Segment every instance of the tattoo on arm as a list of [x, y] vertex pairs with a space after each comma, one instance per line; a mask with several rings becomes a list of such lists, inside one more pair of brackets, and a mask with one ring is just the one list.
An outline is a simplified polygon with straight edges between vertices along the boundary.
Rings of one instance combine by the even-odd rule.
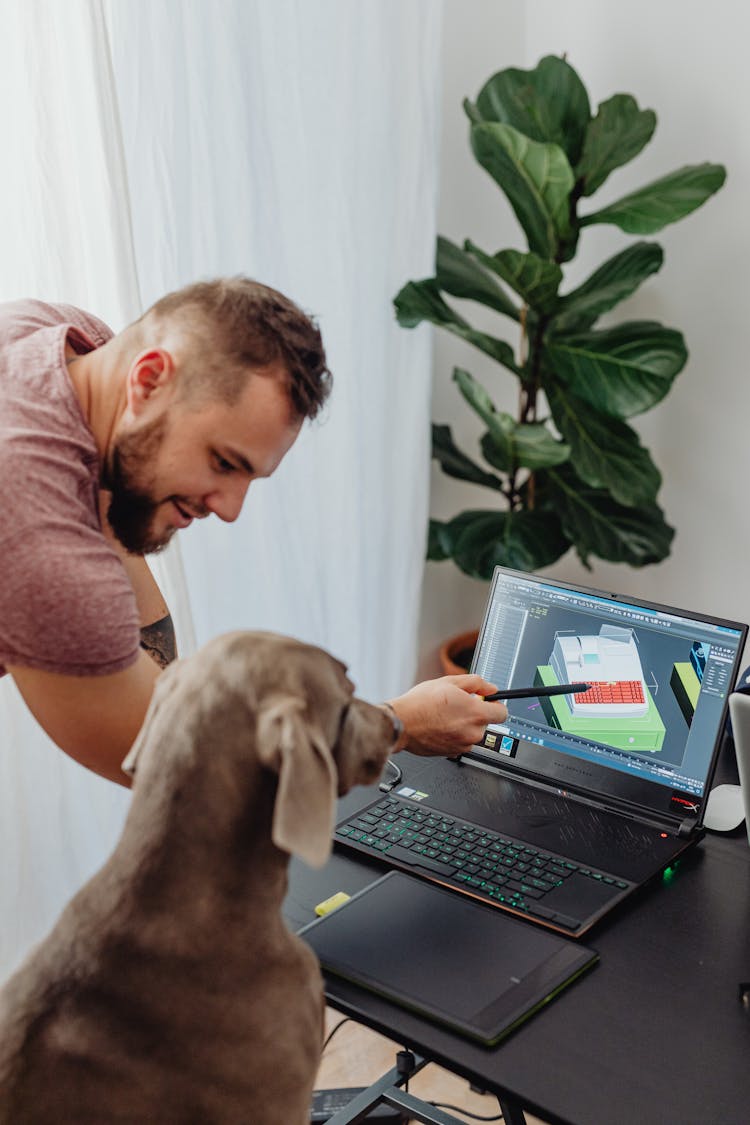
[[140, 630], [141, 636], [140, 645], [161, 668], [164, 668], [177, 657], [175, 633], [171, 615], [167, 616]]

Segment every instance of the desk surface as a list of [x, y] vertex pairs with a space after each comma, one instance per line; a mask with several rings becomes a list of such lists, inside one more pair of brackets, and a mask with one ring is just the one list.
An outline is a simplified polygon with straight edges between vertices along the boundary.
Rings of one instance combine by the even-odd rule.
[[[480, 1086], [514, 1097], [526, 1108], [553, 1123], [583, 1125], [745, 1125], [750, 1119], [750, 1014], [738, 1001], [738, 983], [750, 980], [750, 852], [743, 826], [730, 836], [709, 835], [682, 863], [672, 878], [649, 885], [591, 931], [585, 943], [600, 952], [600, 963], [495, 1049], [482, 1048], [357, 987], [329, 977], [325, 983], [329, 1003], [359, 1021], [416, 1050]], [[380, 865], [336, 854], [320, 873], [293, 862], [285, 914], [295, 929], [312, 920], [314, 905], [339, 889], [352, 894], [384, 872]], [[347, 806], [365, 804], [370, 791], [361, 790], [347, 798]]]

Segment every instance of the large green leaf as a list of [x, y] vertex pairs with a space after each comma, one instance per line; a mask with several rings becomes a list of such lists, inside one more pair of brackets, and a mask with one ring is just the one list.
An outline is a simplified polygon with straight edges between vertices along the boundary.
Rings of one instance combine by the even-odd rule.
[[452, 433], [449, 426], [432, 424], [432, 455], [439, 463], [442, 470], [450, 477], [489, 487], [496, 490], [502, 490], [502, 482], [494, 475], [486, 472], [466, 455], [458, 449], [453, 440]]
[[583, 180], [583, 195], [589, 196], [597, 190], [613, 170], [630, 161], [644, 148], [653, 134], [656, 124], [656, 116], [652, 110], [640, 110], [634, 98], [626, 94], [617, 94], [600, 104], [597, 115], [588, 125], [580, 161], [575, 170], [577, 180]]
[[[494, 467], [507, 472], [513, 468], [524, 468], [532, 470], [559, 465], [569, 459], [572, 447], [557, 439], [546, 427], [544, 423], [518, 424], [514, 422], [511, 441], [501, 445], [497, 443], [495, 434], [489, 430], [482, 438], [481, 446], [484, 457]], [[510, 446], [510, 457], [506, 456]]]
[[[515, 467], [513, 459], [514, 449], [510, 434], [501, 436], [498, 432], [487, 431], [483, 436], [480, 443], [484, 458], [493, 468], [507, 474], [511, 473]], [[509, 415], [504, 415], [506, 419], [512, 420]]]
[[449, 522], [431, 521], [429, 550], [435, 549], [436, 553], [428, 553], [428, 557], [434, 559], [453, 558], [460, 569], [471, 576], [486, 580], [490, 578], [497, 564], [519, 570], [534, 571], [550, 565], [562, 556], [570, 545], [555, 514], [550, 512], [471, 510], [462, 513]]
[[485, 388], [468, 372], [459, 368], [454, 368], [452, 377], [464, 398], [484, 422], [495, 438], [500, 448], [506, 447], [508, 451], [508, 461], [512, 459], [512, 431], [516, 423], [510, 414], [498, 412]]
[[442, 298], [435, 278], [406, 283], [394, 300], [397, 319], [402, 326], [412, 328], [425, 321], [441, 327], [475, 346], [515, 373], [519, 374], [512, 347], [506, 342], [471, 328], [467, 321], [451, 308]]
[[469, 98], [464, 98], [463, 103], [463, 107], [468, 117], [471, 124], [478, 124], [484, 121], [484, 118], [475, 103], [471, 102]]
[[451, 558], [452, 540], [447, 530], [448, 524], [431, 518], [429, 522], [426, 558], [433, 561], [442, 561]]
[[517, 461], [520, 466], [533, 470], [559, 465], [568, 460], [571, 454], [570, 446], [556, 438], [542, 421], [537, 423], [519, 423], [514, 430], [514, 440]]
[[465, 243], [465, 249], [489, 270], [493, 271], [512, 287], [527, 305], [543, 313], [548, 311], [553, 307], [562, 278], [562, 271], [559, 265], [544, 259], [533, 253], [523, 253], [510, 249], [501, 251], [493, 255], [488, 255], [468, 239]]
[[590, 106], [587, 92], [577, 73], [563, 58], [548, 56], [541, 60], [535, 69], [528, 71], [512, 68], [497, 73], [486, 82], [478, 96], [476, 106], [465, 103], [469, 115], [472, 119], [498, 122], [510, 125], [533, 140], [558, 144], [567, 154], [572, 165], [578, 161], [585, 133], [590, 117]]
[[698, 208], [712, 195], [722, 187], [726, 177], [726, 169], [721, 165], [705, 163], [700, 165], [686, 166], [659, 179], [600, 210], [580, 219], [580, 226], [604, 223], [614, 224], [627, 233], [648, 235], [657, 232], [670, 223], [680, 220]]
[[571, 540], [585, 566], [592, 554], [610, 562], [623, 562], [636, 568], [661, 561], [669, 555], [674, 530], [666, 523], [662, 510], [654, 503], [633, 507], [626, 507], [617, 503], [607, 492], [590, 488], [565, 467], [561, 470], [549, 470], [547, 475], [550, 500], [554, 503], [565, 533]]
[[560, 464], [570, 457], [570, 447], [557, 440], [543, 423], [518, 423], [511, 415], [497, 410], [484, 387], [468, 372], [459, 368], [454, 368], [453, 378], [464, 398], [488, 427], [488, 432], [482, 439], [482, 452], [489, 463], [495, 468], [503, 472], [511, 472], [518, 468], [538, 469]]
[[492, 274], [483, 269], [471, 255], [444, 237], [438, 237], [436, 260], [436, 282], [440, 289], [456, 297], [477, 301], [519, 321], [520, 314], [518, 309], [497, 282]]
[[640, 443], [638, 436], [626, 423], [598, 412], [582, 400], [553, 387], [547, 387], [546, 394], [556, 426], [571, 448], [571, 460], [577, 473], [587, 485], [608, 490], [618, 502], [626, 506], [635, 506], [654, 502], [661, 483], [661, 477], [648, 452]]
[[534, 142], [509, 125], [491, 122], [472, 125], [471, 142], [475, 157], [506, 194], [527, 237], [530, 250], [545, 258], [555, 259], [561, 244], [572, 237], [569, 221], [569, 199], [574, 183], [573, 173], [564, 151], [556, 144]]
[[423, 279], [425, 280], [408, 282], [399, 292], [394, 299], [397, 321], [402, 327], [413, 328], [425, 321], [441, 326], [449, 325], [469, 329], [469, 323], [447, 304], [443, 299], [435, 279]]
[[554, 371], [572, 392], [604, 413], [619, 417], [629, 417], [645, 411], [657, 403], [668, 393], [674, 379], [686, 362], [687, 352], [682, 335], [655, 322], [633, 321], [608, 329], [562, 337], [554, 336], [546, 342], [544, 359], [545, 367]]
[[648, 276], [658, 271], [663, 261], [663, 251], [658, 244], [639, 241], [609, 259], [580, 286], [560, 299], [554, 318], [554, 329], [556, 333], [580, 332], [589, 329], [600, 316], [634, 292]]

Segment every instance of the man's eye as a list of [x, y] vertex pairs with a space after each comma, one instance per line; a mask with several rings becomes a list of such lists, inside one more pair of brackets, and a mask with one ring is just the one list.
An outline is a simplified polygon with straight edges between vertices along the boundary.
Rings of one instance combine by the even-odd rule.
[[235, 466], [224, 458], [217, 454], [215, 456], [215, 466], [219, 472], [226, 473], [232, 472], [235, 470]]

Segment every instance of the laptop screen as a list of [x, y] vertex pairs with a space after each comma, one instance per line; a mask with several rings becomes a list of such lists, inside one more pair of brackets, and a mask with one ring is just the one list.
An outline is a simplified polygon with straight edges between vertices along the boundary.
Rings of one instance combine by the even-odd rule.
[[677, 815], [697, 813], [709, 779], [725, 721], [728, 694], [733, 688], [746, 635], [743, 625], [497, 568], [471, 669], [502, 688], [589, 683], [589, 691], [509, 700], [507, 723], [488, 728], [481, 754], [525, 773], [539, 774], [562, 785], [616, 796]]

